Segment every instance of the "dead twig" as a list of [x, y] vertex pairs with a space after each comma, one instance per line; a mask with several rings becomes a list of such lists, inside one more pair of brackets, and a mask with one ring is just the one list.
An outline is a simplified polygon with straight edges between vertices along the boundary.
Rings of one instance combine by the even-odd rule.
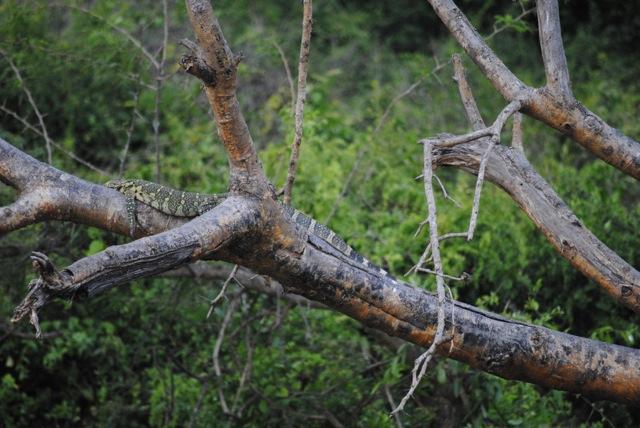
[[296, 93], [294, 81], [291, 72], [285, 53], [280, 44], [273, 40], [273, 43], [281, 58], [287, 76], [287, 80], [289, 84], [290, 93], [291, 97], [291, 114], [295, 114], [295, 107]]
[[306, 92], [308, 69], [309, 56], [312, 27], [312, 0], [303, 0], [303, 12], [302, 33], [299, 62], [297, 99], [295, 107], [295, 128], [294, 137], [287, 176], [283, 190], [284, 196], [283, 202], [288, 206], [291, 202], [291, 195], [296, 173], [298, 163], [300, 146], [302, 142], [304, 107], [306, 100]]
[[[412, 373], [412, 383], [408, 392], [397, 407], [392, 413], [394, 415], [403, 409], [408, 399], [412, 396], [420, 381], [426, 372], [427, 367], [438, 346], [453, 337], [455, 326], [454, 313], [451, 314], [451, 325], [453, 330], [450, 335], [445, 336], [445, 325], [446, 321], [445, 306], [447, 293], [451, 299], [451, 294], [444, 280], [447, 279], [464, 281], [469, 276], [465, 273], [459, 278], [444, 273], [440, 253], [439, 242], [445, 239], [438, 234], [437, 209], [433, 187], [433, 148], [438, 147], [449, 147], [470, 142], [478, 139], [489, 138], [488, 146], [485, 151], [479, 166], [469, 227], [467, 233], [448, 234], [446, 238], [463, 237], [472, 240], [476, 226], [482, 187], [486, 167], [492, 148], [501, 142], [501, 133], [508, 118], [519, 111], [521, 107], [521, 101], [517, 98], [504, 108], [490, 127], [478, 129], [484, 125], [460, 62], [459, 57], [454, 57], [454, 64], [456, 68], [456, 74], [453, 79], [458, 83], [462, 100], [469, 120], [475, 128], [473, 132], [460, 136], [448, 134], [442, 134], [435, 138], [431, 138], [419, 141], [424, 145], [424, 162], [422, 175], [428, 207], [428, 218], [420, 224], [417, 234], [427, 223], [429, 227], [429, 243], [419, 261], [409, 272], [423, 272], [435, 275], [438, 307], [436, 333], [432, 344], [425, 353], [416, 359]], [[433, 263], [434, 269], [426, 269], [421, 266], [428, 261]]]
[[[424, 150], [423, 174], [425, 193], [427, 199], [428, 209], [428, 217], [431, 249], [433, 262], [436, 274], [436, 289], [438, 308], [436, 332], [432, 343], [428, 350], [415, 360], [414, 367], [412, 371], [412, 382], [409, 390], [400, 403], [390, 414], [394, 415], [403, 410], [406, 403], [414, 393], [425, 373], [429, 363], [437, 348], [449, 338], [444, 335], [445, 330], [446, 314], [445, 314], [446, 286], [443, 276], [444, 275], [439, 246], [440, 239], [438, 234], [437, 215], [437, 210], [433, 188], [432, 178], [433, 172], [432, 162], [433, 150], [433, 143], [430, 141], [425, 143]], [[453, 324], [451, 328], [456, 328]]]
[[38, 120], [41, 130], [41, 134], [44, 138], [46, 147], [48, 164], [52, 165], [53, 161], [52, 157], [51, 140], [48, 134], [46, 126], [44, 121], [44, 117], [40, 111], [20, 72], [19, 68], [16, 66], [8, 52], [1, 48], [0, 47], [0, 52], [9, 64], [20, 83], [20, 85], [28, 100]]
[[239, 268], [239, 265], [235, 265], [233, 269], [224, 283], [217, 297], [210, 301], [210, 307], [205, 319], [209, 319], [214, 309], [216, 304], [224, 297], [226, 297], [225, 293], [227, 288], [229, 284], [232, 280], [236, 280], [236, 274]]
[[231, 299], [224, 317], [222, 321], [214, 347], [212, 355], [212, 362], [217, 383], [217, 389], [222, 409], [225, 415], [229, 415], [231, 414], [224, 392], [224, 380], [222, 372], [220, 357], [220, 352], [225, 339], [226, 331], [230, 324], [233, 316], [240, 301], [240, 295], [236, 295], [233, 299]]

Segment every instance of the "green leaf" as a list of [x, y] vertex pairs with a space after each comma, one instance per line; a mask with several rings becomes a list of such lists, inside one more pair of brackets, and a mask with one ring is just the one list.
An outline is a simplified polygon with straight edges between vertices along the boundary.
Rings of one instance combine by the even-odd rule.
[[88, 248], [85, 255], [90, 256], [99, 252], [103, 251], [107, 246], [103, 241], [99, 240], [92, 240]]

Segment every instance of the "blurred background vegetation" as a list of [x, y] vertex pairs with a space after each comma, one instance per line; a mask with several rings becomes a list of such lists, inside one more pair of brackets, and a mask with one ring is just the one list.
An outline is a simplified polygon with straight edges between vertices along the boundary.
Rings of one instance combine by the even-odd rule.
[[[223, 282], [201, 279], [147, 278], [84, 303], [51, 305], [41, 314], [47, 339], [38, 343], [26, 322], [14, 329], [8, 321], [32, 277], [27, 256], [34, 250], [46, 253], [60, 266], [128, 239], [79, 225], [52, 222], [38, 225], [1, 237], [0, 425], [76, 427], [197, 426], [327, 426], [337, 420], [345, 426], [632, 426], [640, 423], [637, 413], [623, 406], [500, 379], [450, 361], [438, 361], [398, 421], [387, 416], [408, 388], [414, 347], [390, 348], [349, 318], [335, 312], [295, 305], [232, 285], [227, 298], [207, 321], [208, 301], [218, 293]], [[53, 144], [53, 166], [99, 184], [119, 175], [156, 180], [183, 189], [220, 193], [226, 188], [227, 163], [198, 82], [179, 69], [180, 38], [192, 36], [183, 3], [144, 1], [57, 2], [6, 0], [0, 4], [0, 136], [43, 162], [48, 154], [29, 91]], [[420, 179], [422, 150], [415, 141], [440, 132], [464, 133], [468, 129], [447, 62], [458, 49], [426, 2], [327, 0], [314, 4], [314, 31], [301, 163], [294, 191], [294, 206], [324, 222], [360, 154], [366, 153], [329, 225], [360, 252], [400, 276], [421, 256], [427, 236], [412, 236], [427, 213]], [[640, 335], [636, 317], [609, 298], [562, 259], [506, 195], [486, 184], [475, 241], [446, 242], [443, 247], [445, 268], [452, 274], [469, 273], [473, 279], [450, 286], [457, 299], [515, 318], [603, 341], [637, 348]], [[278, 186], [283, 184], [292, 134], [291, 94], [286, 65], [296, 74], [302, 5], [288, 1], [222, 0], [213, 2], [227, 39], [235, 51], [245, 51], [239, 77], [239, 98], [268, 174]], [[560, 2], [564, 36], [575, 96], [609, 123], [637, 140], [640, 136], [637, 44], [640, 39], [639, 2], [569, 1]], [[525, 150], [533, 163], [583, 221], [602, 240], [635, 267], [640, 265], [640, 189], [636, 182], [595, 159], [566, 138], [525, 117]], [[520, 78], [532, 85], [542, 85], [544, 76], [537, 44], [535, 14], [516, 20], [522, 9], [517, 2], [463, 0], [457, 3], [485, 36], [504, 26], [489, 43]], [[460, 207], [439, 200], [441, 232], [466, 231], [475, 178], [449, 169], [436, 172]], [[486, 121], [490, 122], [505, 104], [465, 58], [469, 76]], [[421, 78], [421, 85], [395, 105], [376, 139], [372, 132], [392, 99]], [[15, 198], [15, 191], [3, 185], [0, 200], [4, 206]], [[411, 276], [408, 282], [432, 289], [429, 277]], [[211, 355], [218, 352], [222, 377], [215, 378]], [[224, 405], [236, 410], [235, 418], [223, 415]], [[227, 327], [224, 341], [218, 342], [223, 324]]]

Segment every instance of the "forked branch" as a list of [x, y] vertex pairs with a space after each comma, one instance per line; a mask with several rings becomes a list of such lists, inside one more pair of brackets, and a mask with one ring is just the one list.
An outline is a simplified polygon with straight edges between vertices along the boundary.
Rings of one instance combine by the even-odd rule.
[[556, 0], [537, 1], [537, 6], [544, 20], [540, 35], [548, 81], [546, 87], [538, 89], [528, 87], [510, 71], [491, 49], [452, 0], [428, 0], [435, 11], [457, 41], [479, 68], [484, 75], [508, 102], [520, 97], [522, 93], [531, 93], [529, 97], [523, 100], [522, 112], [544, 123], [571, 138], [603, 160], [626, 174], [640, 180], [640, 144], [636, 141], [613, 128], [571, 96], [569, 79], [563, 52]]
[[[489, 153], [488, 149], [495, 143], [481, 139], [498, 131], [500, 119], [491, 127], [477, 130], [462, 136], [441, 135], [435, 145], [439, 153], [434, 159], [435, 165], [450, 165], [482, 176], [485, 164], [490, 181], [507, 191], [560, 253], [581, 272], [596, 283], [619, 302], [635, 311], [640, 313], [640, 273], [602, 243], [584, 226], [538, 173], [533, 168], [523, 155], [519, 119], [514, 125], [514, 147], [520, 149], [511, 151], [500, 145]], [[497, 89], [514, 104], [502, 113], [502, 117], [522, 111], [530, 114], [537, 112], [545, 117], [544, 121], [554, 127], [565, 126], [564, 131], [574, 134], [578, 131], [582, 136], [575, 139], [583, 144], [597, 146], [608, 162], [619, 163], [629, 175], [640, 174], [640, 145], [611, 128], [575, 101], [568, 102], [567, 97], [571, 98], [567, 71], [558, 28], [557, 3], [553, 0], [539, 2], [539, 7], [544, 6], [544, 28], [540, 28], [542, 42], [553, 35], [552, 46], [545, 48], [545, 68], [551, 81], [545, 89], [522, 88], [517, 94], [513, 90], [517, 82], [511, 73], [503, 73], [503, 65], [465, 19], [461, 19], [454, 27], [452, 20], [461, 13], [450, 0], [431, 0], [434, 8], [472, 58]], [[456, 77], [467, 113], [475, 130], [482, 121], [472, 103], [471, 92], [464, 80], [464, 72], [457, 70]]]
[[436, 281], [437, 309], [437, 324], [433, 342], [426, 352], [416, 359], [412, 371], [412, 382], [409, 390], [397, 407], [392, 411], [392, 415], [401, 411], [418, 386], [425, 373], [429, 363], [440, 345], [453, 337], [456, 327], [453, 312], [449, 321], [451, 333], [445, 338], [446, 318], [446, 294], [444, 278], [444, 272], [439, 247], [440, 239], [438, 231], [437, 209], [433, 187], [432, 150], [432, 143], [427, 141], [424, 145], [423, 174], [423, 179], [428, 208], [429, 240], [434, 268]]
[[230, 192], [242, 192], [255, 194], [261, 197], [269, 196], [273, 193], [259, 161], [257, 153], [236, 96], [236, 87], [237, 67], [243, 57], [242, 53], [234, 55], [228, 46], [209, 0], [185, 0], [190, 20], [196, 35], [197, 44], [183, 39], [182, 44], [189, 48], [190, 53], [183, 56], [180, 64], [186, 71], [202, 80], [205, 92], [215, 115], [218, 127], [218, 134], [228, 154], [231, 169], [229, 188]]

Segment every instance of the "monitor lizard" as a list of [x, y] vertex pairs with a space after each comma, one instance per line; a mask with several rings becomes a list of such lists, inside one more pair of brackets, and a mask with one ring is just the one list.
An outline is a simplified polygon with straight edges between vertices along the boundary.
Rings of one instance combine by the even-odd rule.
[[[210, 210], [223, 201], [228, 197], [228, 193], [216, 194], [206, 194], [176, 190], [148, 181], [136, 179], [130, 180], [116, 180], [107, 182], [105, 186], [116, 190], [124, 194], [128, 220], [130, 227], [130, 235], [134, 236], [136, 224], [135, 205], [136, 200], [152, 207], [166, 214], [182, 217], [196, 217]], [[311, 234], [318, 237], [349, 258], [361, 264], [380, 275], [390, 278], [393, 282], [397, 282], [395, 277], [359, 254], [334, 232], [322, 224], [291, 206], [280, 203], [285, 216], [289, 217], [295, 224]]]

